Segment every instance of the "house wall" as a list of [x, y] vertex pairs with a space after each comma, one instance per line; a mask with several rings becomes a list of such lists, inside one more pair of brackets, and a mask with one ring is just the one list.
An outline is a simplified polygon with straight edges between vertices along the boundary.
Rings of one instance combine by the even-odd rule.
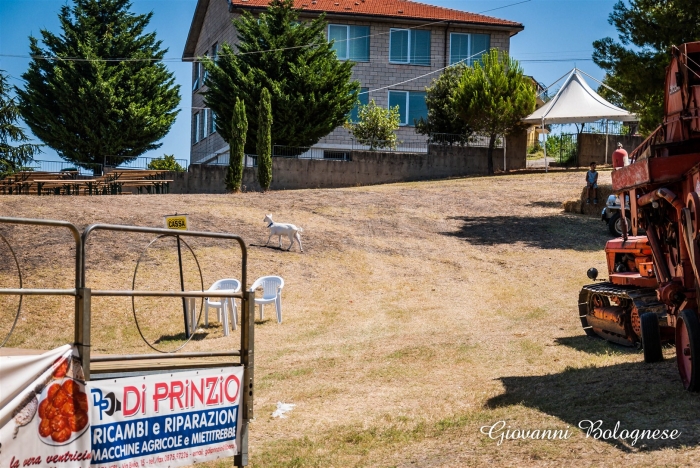
[[[583, 133], [578, 135], [578, 158], [580, 167], [584, 167], [589, 166], [592, 161], [602, 165], [606, 159], [606, 148], [605, 141], [606, 135], [602, 134], [591, 134]], [[644, 138], [639, 136], [608, 135], [608, 146], [607, 163], [612, 164], [611, 156], [617, 147], [618, 142], [622, 143], [625, 150], [630, 153], [643, 142]]]
[[[390, 28], [415, 28], [417, 23], [368, 18], [350, 19], [336, 15], [329, 15], [325, 18], [329, 24], [362, 25], [370, 25], [370, 62], [356, 62], [353, 71], [353, 78], [358, 80], [362, 88], [377, 89], [408, 80], [413, 80], [390, 89], [401, 91], [423, 91], [449, 62], [449, 33], [460, 33], [491, 34], [491, 47], [496, 47], [504, 51], [509, 51], [510, 33], [506, 31], [483, 28], [439, 24], [432, 27], [422, 29], [431, 29], [431, 66], [424, 66], [389, 63]], [[196, 55], [201, 56], [211, 49], [213, 44], [235, 44], [237, 40], [232, 20], [240, 15], [239, 11], [229, 12], [227, 2], [223, 0], [210, 0], [196, 48]], [[218, 133], [212, 133], [196, 144], [192, 139], [191, 152], [191, 164], [203, 161], [227, 145]], [[339, 127], [319, 141], [319, 145], [343, 147], [352, 145], [352, 137], [348, 130]], [[414, 126], [410, 125], [397, 129], [398, 140], [406, 142], [425, 142], [426, 137], [416, 133]], [[193, 93], [192, 104], [192, 122], [194, 122], [194, 114], [205, 107], [202, 93], [207, 88], [201, 87]], [[370, 93], [370, 99], [374, 99], [379, 106], [388, 106], [388, 88]], [[435, 72], [419, 79], [414, 78], [431, 72]], [[194, 68], [191, 81], [194, 82]]]
[[[480, 147], [440, 146], [431, 145], [427, 154], [368, 151], [351, 151], [351, 161], [318, 160], [287, 158], [273, 158], [273, 180], [270, 189], [277, 190], [320, 188], [332, 188], [457, 177], [487, 174], [487, 161], [488, 149]], [[202, 165], [190, 165], [187, 173], [173, 173], [169, 193], [225, 193], [226, 166]], [[508, 170], [525, 168], [525, 147], [526, 137], [524, 133], [515, 137], [508, 138], [506, 146], [506, 162]], [[245, 168], [242, 185], [246, 191], [260, 191], [255, 168]], [[496, 148], [493, 155], [494, 167], [498, 171], [503, 169], [503, 148]]]

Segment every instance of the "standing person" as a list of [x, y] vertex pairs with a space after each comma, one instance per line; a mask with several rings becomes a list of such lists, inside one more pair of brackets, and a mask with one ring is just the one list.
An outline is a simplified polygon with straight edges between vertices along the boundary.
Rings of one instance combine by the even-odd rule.
[[612, 161], [613, 169], [616, 170], [628, 165], [629, 165], [629, 161], [628, 154], [624, 149], [622, 143], [618, 142], [617, 145], [617, 149], [613, 152], [612, 157]]
[[590, 205], [591, 194], [593, 194], [594, 202], [595, 206], [598, 204], [597, 195], [597, 187], [598, 173], [596, 170], [596, 162], [591, 162], [589, 171], [587, 171], [586, 176], [587, 198], [586, 203]]

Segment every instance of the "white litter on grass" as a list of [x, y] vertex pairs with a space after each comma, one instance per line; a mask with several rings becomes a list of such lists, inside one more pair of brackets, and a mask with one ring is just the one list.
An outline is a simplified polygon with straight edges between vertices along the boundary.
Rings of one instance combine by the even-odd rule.
[[297, 405], [293, 404], [289, 404], [280, 402], [277, 402], [277, 409], [272, 413], [272, 417], [286, 418], [285, 413], [289, 412]]

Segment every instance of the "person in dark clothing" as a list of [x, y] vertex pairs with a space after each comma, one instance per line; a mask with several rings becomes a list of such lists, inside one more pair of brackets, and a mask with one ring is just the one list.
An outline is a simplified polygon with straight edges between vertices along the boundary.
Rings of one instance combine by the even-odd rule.
[[596, 170], [596, 162], [591, 162], [589, 171], [587, 171], [586, 176], [587, 198], [586, 203], [590, 205], [591, 195], [593, 195], [594, 203], [596, 205], [598, 204], [597, 195], [597, 187], [598, 173]]

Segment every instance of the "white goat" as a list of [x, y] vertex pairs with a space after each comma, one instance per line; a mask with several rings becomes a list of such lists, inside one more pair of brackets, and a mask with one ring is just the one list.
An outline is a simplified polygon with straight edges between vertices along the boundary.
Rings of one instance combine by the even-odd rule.
[[284, 223], [277, 223], [273, 222], [271, 214], [267, 214], [264, 219], [264, 222], [268, 223], [268, 227], [270, 230], [270, 235], [266, 244], [267, 247], [273, 235], [278, 235], [279, 246], [280, 250], [282, 247], [281, 238], [282, 234], [288, 236], [291, 244], [287, 250], [289, 251], [293, 245], [295, 238], [298, 243], [302, 253], [303, 251], [299, 232], [303, 232], [303, 229], [292, 224]]

